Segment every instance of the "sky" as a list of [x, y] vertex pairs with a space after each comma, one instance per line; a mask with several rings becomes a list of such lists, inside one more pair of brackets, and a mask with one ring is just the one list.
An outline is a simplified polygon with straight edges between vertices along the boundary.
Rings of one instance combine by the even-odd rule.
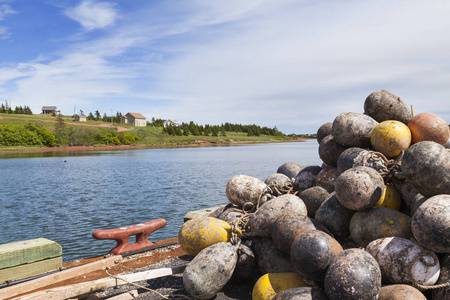
[[274, 127], [286, 134], [316, 133], [319, 127], [344, 112], [364, 112], [364, 101], [371, 92], [382, 89], [389, 91], [413, 106], [414, 113], [431, 112], [450, 122], [450, 1], [382, 0], [377, 1], [305, 0], [231, 0], [227, 1], [195, 0], [117, 0], [113, 1], [91, 0], [0, 0], [0, 102], [8, 101], [11, 107], [28, 105], [34, 113], [40, 113], [42, 106], [57, 106], [63, 114], [99, 112], [103, 114], [137, 112], [147, 117], [205, 124], [218, 125], [226, 122]]

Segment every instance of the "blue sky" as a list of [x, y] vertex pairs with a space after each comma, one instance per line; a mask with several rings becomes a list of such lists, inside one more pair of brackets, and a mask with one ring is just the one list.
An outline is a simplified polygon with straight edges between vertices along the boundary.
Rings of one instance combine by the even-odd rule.
[[219, 124], [227, 122], [275, 127], [285, 133], [315, 133], [321, 124], [331, 121], [343, 111], [362, 112], [365, 98], [374, 90], [385, 89], [395, 94], [414, 107], [414, 113], [432, 112], [450, 122], [450, 1], [321, 1], [283, 0], [213, 1], [157, 0], [148, 1], [122, 0], [111, 1], [87, 0], [0, 0], [0, 101], [8, 100], [13, 106], [28, 105], [37, 114], [43, 105], [56, 105], [65, 115], [82, 110], [87, 113], [99, 110], [102, 114], [138, 112], [150, 119], [154, 117], [203, 124]]

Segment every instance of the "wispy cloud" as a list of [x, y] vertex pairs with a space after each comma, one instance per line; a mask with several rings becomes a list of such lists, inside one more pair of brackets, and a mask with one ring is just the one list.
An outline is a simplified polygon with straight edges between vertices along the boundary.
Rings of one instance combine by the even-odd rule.
[[[0, 4], [0, 21], [2, 21], [6, 19], [8, 15], [19, 13], [13, 9], [9, 4]], [[6, 26], [0, 26], [0, 40], [5, 40], [9, 38], [10, 38], [11, 34], [10, 29]]]
[[82, 27], [89, 31], [95, 29], [101, 29], [114, 24], [114, 23], [118, 17], [115, 4], [111, 2], [98, 2], [91, 0], [83, 0], [80, 4], [74, 7], [69, 8], [65, 10], [65, 14], [70, 18], [80, 23]]
[[4, 20], [7, 15], [18, 13], [8, 4], [0, 4], [0, 21]]

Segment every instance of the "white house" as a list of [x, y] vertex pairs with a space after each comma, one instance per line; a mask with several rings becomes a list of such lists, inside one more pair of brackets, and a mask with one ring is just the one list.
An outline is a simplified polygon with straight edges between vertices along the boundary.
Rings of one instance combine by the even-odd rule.
[[179, 127], [179, 123], [175, 120], [173, 120], [167, 119], [169, 120], [163, 120], [163, 124], [164, 128], [167, 128], [168, 126]]
[[86, 116], [84, 115], [75, 115], [74, 121], [82, 122], [86, 122]]
[[132, 113], [128, 112], [126, 115], [122, 116], [121, 121], [121, 123], [128, 124], [130, 124], [137, 127], [141, 127], [146, 126], [146, 117], [139, 113]]

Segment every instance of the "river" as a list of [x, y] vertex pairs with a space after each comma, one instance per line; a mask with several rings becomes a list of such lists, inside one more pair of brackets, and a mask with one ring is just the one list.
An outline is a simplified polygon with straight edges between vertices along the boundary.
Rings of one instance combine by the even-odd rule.
[[321, 163], [318, 153], [318, 144], [314, 139], [304, 142], [192, 148], [129, 150], [4, 155], [0, 154], [0, 244], [42, 237], [58, 242], [63, 248], [63, 262], [105, 254], [115, 246], [115, 241], [100, 241], [92, 238], [92, 231], [99, 229], [116, 228], [162, 218], [166, 219], [168, 224], [150, 235], [149, 240], [156, 241], [176, 236], [183, 222], [183, 217], [188, 211], [228, 204], [225, 192], [226, 183], [233, 175], [244, 174], [264, 180], [284, 163], [292, 161], [302, 165]]

